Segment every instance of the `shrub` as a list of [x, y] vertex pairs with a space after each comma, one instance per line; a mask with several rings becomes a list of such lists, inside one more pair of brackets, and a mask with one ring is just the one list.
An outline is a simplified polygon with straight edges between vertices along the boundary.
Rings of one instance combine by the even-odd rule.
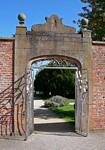
[[47, 107], [55, 107], [64, 106], [66, 98], [65, 98], [61, 96], [57, 96], [59, 95], [55, 96], [54, 96], [47, 100], [45, 102], [44, 106]]

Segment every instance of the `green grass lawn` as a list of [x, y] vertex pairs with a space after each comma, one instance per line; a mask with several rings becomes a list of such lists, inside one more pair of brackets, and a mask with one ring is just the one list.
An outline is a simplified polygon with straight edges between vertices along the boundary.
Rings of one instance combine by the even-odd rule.
[[56, 113], [67, 122], [74, 122], [75, 120], [75, 116], [74, 105], [72, 105], [68, 104], [76, 101], [72, 99], [67, 99], [67, 101], [66, 101], [64, 106], [60, 107], [50, 107], [50, 109], [54, 111]]

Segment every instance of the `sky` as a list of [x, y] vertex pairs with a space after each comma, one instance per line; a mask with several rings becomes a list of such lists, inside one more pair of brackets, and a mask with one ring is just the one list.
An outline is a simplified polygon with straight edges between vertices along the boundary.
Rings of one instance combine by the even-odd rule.
[[50, 15], [54, 14], [58, 15], [61, 18], [63, 18], [63, 23], [66, 25], [72, 26], [78, 29], [77, 25], [74, 24], [73, 21], [78, 19], [78, 13], [80, 13], [82, 9], [81, 9], [83, 5], [80, 1], [81, 0], [1, 0], [0, 5], [0, 37], [9, 36], [13, 36], [11, 35], [15, 34], [17, 24], [18, 26], [18, 21], [17, 17], [20, 12], [26, 13], [25, 14], [27, 18], [25, 24], [29, 31], [30, 29], [31, 31], [31, 26], [34, 24], [41, 24], [45, 23], [45, 16], [52, 16]]

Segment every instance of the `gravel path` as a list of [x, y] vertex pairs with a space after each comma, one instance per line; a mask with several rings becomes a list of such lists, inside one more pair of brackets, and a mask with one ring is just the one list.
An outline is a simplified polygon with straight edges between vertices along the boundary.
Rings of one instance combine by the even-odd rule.
[[42, 100], [35, 100], [34, 103], [34, 109], [35, 107], [34, 116], [35, 132], [36, 133], [49, 134], [53, 134], [62, 135], [60, 134], [67, 135], [71, 135], [75, 134], [73, 128], [72, 129], [73, 124], [67, 123], [64, 121], [65, 120], [59, 117], [53, 112], [47, 108], [42, 107], [44, 106], [44, 101]]
[[[9, 140], [0, 140], [0, 150], [105, 150], [105, 132], [92, 133], [87, 137], [78, 136], [74, 134], [73, 135], [61, 134], [62, 135], [56, 134], [47, 134], [51, 132], [48, 131], [44, 132], [41, 131], [36, 134], [37, 133], [32, 133], [34, 134], [30, 135], [27, 141]], [[39, 104], [41, 101], [36, 104], [35, 105], [36, 109], [40, 109], [37, 107], [41, 106]], [[40, 118], [47, 120], [47, 122], [48, 124], [48, 120], [49, 116], [47, 119], [41, 116]], [[38, 119], [37, 116], [36, 114], [36, 119]], [[63, 133], [66, 132], [64, 129]], [[52, 119], [57, 119], [56, 117]], [[52, 131], [51, 133], [53, 133]], [[40, 106], [37, 106], [38, 105]], [[38, 125], [38, 122], [37, 123]], [[59, 132], [60, 134], [60, 131]]]

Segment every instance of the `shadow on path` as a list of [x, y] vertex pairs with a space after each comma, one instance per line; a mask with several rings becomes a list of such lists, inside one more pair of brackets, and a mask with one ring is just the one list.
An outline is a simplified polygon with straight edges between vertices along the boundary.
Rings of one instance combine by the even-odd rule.
[[60, 122], [58, 123], [47, 123], [35, 124], [34, 127], [35, 131], [46, 132], [54, 132], [55, 134], [55, 132], [59, 133], [57, 132], [63, 133], [74, 132], [74, 123], [70, 123]]
[[53, 134], [66, 135], [72, 135], [76, 134], [75, 131], [75, 123], [73, 122], [66, 123], [68, 122], [66, 122], [56, 114], [47, 108], [42, 107], [43, 105], [43, 100], [35, 100], [35, 102], [36, 106], [39, 106], [37, 107], [35, 107], [34, 114], [34, 127], [35, 133]]

